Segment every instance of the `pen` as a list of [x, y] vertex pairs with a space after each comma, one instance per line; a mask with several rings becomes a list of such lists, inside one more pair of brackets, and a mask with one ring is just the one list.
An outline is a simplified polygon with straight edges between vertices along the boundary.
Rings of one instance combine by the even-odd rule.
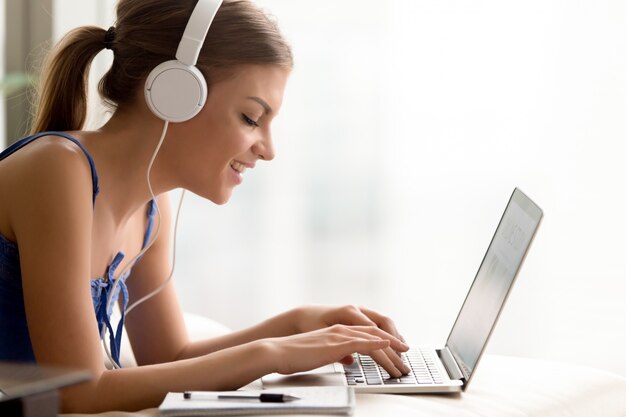
[[[245, 400], [252, 399], [257, 400], [261, 402], [286, 402], [298, 400], [301, 398], [287, 394], [277, 393], [262, 393], [258, 395], [232, 394], [221, 394], [217, 395], [217, 399], [236, 400], [242, 399]], [[202, 398], [201, 393], [194, 393], [187, 391], [182, 395], [185, 400], [189, 400], [193, 398]]]

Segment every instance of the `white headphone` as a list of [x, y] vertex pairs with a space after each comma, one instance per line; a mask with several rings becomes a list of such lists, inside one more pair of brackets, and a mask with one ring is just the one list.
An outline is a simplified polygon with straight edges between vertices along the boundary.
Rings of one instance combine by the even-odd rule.
[[200, 112], [206, 101], [208, 90], [205, 78], [195, 66], [206, 36], [216, 14], [224, 0], [198, 0], [186, 27], [176, 54], [176, 59], [164, 62], [153, 69], [147, 78], [144, 91], [147, 104], [153, 113], [162, 120], [174, 123], [188, 121]]

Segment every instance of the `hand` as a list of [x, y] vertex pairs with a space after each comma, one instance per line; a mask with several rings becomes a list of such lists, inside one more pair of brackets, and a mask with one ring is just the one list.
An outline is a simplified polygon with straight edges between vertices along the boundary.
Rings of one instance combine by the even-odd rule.
[[289, 374], [314, 369], [331, 363], [343, 361], [356, 352], [370, 356], [384, 367], [390, 375], [398, 377], [408, 371], [398, 356], [394, 354], [392, 349], [406, 351], [408, 348], [404, 343], [375, 326], [349, 326], [337, 324], [333, 326], [295, 335], [279, 338], [265, 339], [271, 345], [271, 355], [276, 361], [275, 370], [282, 374]]
[[376, 326], [386, 332], [398, 339], [404, 342], [404, 338], [399, 334], [393, 321], [389, 318], [381, 314], [363, 307], [348, 305], [339, 307], [315, 306], [306, 306], [296, 309], [295, 316], [295, 327], [300, 332], [305, 332], [331, 326], [337, 324], [342, 324], [360, 326]]
[[[400, 359], [400, 353], [408, 350], [403, 338], [398, 332], [394, 323], [390, 318], [367, 308], [349, 305], [339, 307], [317, 306], [306, 306], [296, 309], [294, 313], [294, 326], [300, 333], [328, 327], [338, 324], [353, 326], [370, 326], [378, 328], [384, 332], [386, 338], [392, 338], [402, 342], [400, 345], [396, 344], [380, 351], [375, 352], [371, 355], [374, 360], [382, 366], [393, 376], [399, 376], [398, 371], [406, 375], [411, 371]], [[350, 354], [339, 361], [348, 365], [352, 363], [353, 359]]]

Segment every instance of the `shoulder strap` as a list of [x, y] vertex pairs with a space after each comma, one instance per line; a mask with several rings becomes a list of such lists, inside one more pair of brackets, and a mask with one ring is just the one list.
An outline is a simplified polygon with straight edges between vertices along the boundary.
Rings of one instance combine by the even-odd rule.
[[22, 139], [16, 142], [0, 153], [0, 161], [4, 159], [30, 143], [39, 138], [46, 136], [56, 136], [65, 138], [76, 144], [84, 153], [90, 165], [92, 177], [93, 191], [93, 195], [92, 199], [94, 206], [95, 204], [96, 197], [99, 191], [97, 174], [94, 161], [93, 160], [85, 148], [81, 143], [71, 136], [61, 132], [42, 132]]
[[154, 223], [154, 219], [157, 209], [155, 200], [151, 200], [148, 204], [147, 212], [148, 222], [146, 231], [144, 235], [143, 248], [145, 248], [149, 242], [153, 229]]

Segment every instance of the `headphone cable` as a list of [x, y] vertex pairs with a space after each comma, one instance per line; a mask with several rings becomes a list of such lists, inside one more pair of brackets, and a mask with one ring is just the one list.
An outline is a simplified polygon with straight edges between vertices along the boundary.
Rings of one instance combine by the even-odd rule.
[[[152, 237], [145, 246], [122, 270], [114, 280], [106, 301], [106, 314], [108, 314], [109, 309], [112, 308], [111, 304], [112, 298], [119, 281], [141, 256], [153, 245], [157, 238], [160, 230], [161, 216], [156, 197], [153, 191], [150, 178], [151, 171], [158, 153], [165, 139], [169, 125], [169, 121], [164, 121], [163, 129], [158, 143], [150, 160], [146, 174], [147, 183], [150, 194], [155, 204], [157, 219], [156, 229]], [[120, 367], [112, 357], [109, 349], [106, 343], [106, 334], [108, 330], [107, 326], [103, 326], [101, 333], [101, 338], [104, 345], [105, 351], [114, 368], [119, 369]], [[169, 276], [172, 277], [173, 269]], [[135, 307], [137, 303], [136, 303], [131, 307]]]

